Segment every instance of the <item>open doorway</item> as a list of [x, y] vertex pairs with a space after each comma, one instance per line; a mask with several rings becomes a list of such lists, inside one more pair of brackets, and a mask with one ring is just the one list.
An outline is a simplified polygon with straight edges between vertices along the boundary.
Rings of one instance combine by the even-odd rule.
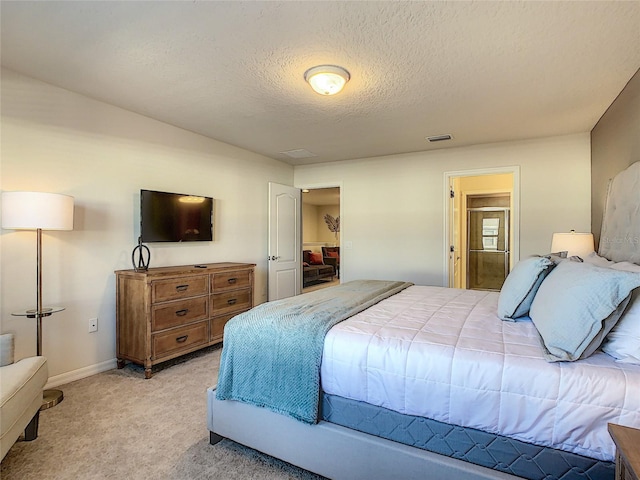
[[500, 290], [505, 278], [519, 257], [519, 169], [515, 167], [507, 167], [503, 169], [493, 169], [486, 171], [452, 172], [445, 175], [449, 204], [446, 215], [447, 248], [446, 283], [449, 287], [468, 289], [491, 290]]
[[340, 204], [340, 187], [335, 187], [302, 189], [302, 256], [303, 262], [302, 289], [303, 293], [340, 284], [340, 233], [341, 229]]

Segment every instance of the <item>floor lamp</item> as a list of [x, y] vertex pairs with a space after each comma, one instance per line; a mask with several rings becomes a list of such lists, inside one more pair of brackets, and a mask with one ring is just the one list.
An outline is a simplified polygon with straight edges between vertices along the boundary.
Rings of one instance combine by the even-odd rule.
[[[73, 230], [73, 218], [74, 200], [71, 196], [59, 194], [36, 192], [2, 192], [2, 228], [16, 230], [37, 230], [37, 291], [36, 308], [13, 314], [36, 319], [37, 329], [37, 355], [42, 356], [42, 318], [64, 309], [60, 307], [43, 307], [42, 300], [42, 230]], [[63, 400], [63, 393], [59, 390], [45, 390], [43, 394], [43, 404], [41, 409], [50, 408]]]

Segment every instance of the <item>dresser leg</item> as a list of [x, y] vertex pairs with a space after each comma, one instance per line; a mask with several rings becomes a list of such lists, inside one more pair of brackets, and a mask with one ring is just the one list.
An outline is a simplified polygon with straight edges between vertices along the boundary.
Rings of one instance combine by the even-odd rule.
[[615, 473], [615, 480], [624, 480], [625, 478], [625, 473], [624, 462], [619, 452], [617, 450], [616, 452]]
[[152, 371], [151, 367], [147, 367], [149, 368], [145, 368], [145, 379], [150, 379], [152, 376]]
[[120, 369], [124, 368], [125, 364], [125, 360], [121, 359], [117, 359], [117, 368]]

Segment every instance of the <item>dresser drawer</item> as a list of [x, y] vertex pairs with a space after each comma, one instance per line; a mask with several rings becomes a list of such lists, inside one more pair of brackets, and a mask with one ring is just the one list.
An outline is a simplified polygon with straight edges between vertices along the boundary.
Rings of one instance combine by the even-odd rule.
[[251, 289], [243, 289], [228, 292], [218, 293], [212, 295], [211, 315], [214, 316], [222, 315], [233, 312], [237, 312], [248, 309], [252, 306]]
[[156, 331], [172, 327], [181, 325], [208, 318], [208, 296], [203, 296], [190, 299], [176, 301], [152, 306], [152, 331]]
[[212, 277], [211, 291], [214, 293], [226, 290], [238, 288], [248, 288], [251, 284], [251, 276], [249, 270], [241, 270], [239, 271], [233, 271], [217, 273], [213, 274]]
[[209, 322], [205, 321], [191, 325], [152, 335], [153, 357], [155, 359], [180, 352], [182, 350], [187, 350], [198, 345], [207, 344], [209, 339]]
[[190, 276], [177, 279], [157, 280], [152, 282], [152, 303], [156, 303], [173, 300], [208, 294], [208, 276], [204, 275], [200, 276]]
[[210, 341], [218, 342], [223, 341], [224, 328], [227, 322], [232, 318], [243, 312], [236, 312], [229, 314], [215, 317], [211, 319], [210, 336], [211, 334]]

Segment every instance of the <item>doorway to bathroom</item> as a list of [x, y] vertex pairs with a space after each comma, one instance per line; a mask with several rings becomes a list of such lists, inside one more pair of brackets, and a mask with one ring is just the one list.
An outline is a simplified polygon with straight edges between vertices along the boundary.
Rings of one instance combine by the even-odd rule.
[[509, 245], [510, 231], [510, 217], [511, 203], [509, 193], [471, 195], [466, 198], [467, 239], [466, 244], [466, 275], [465, 288], [483, 290], [500, 290], [510, 269], [510, 249]]
[[519, 257], [519, 167], [507, 167], [503, 169], [495, 169], [458, 172], [450, 172], [445, 175], [448, 203], [445, 222], [447, 252], [447, 258], [444, 284], [454, 288], [486, 290], [499, 290], [514, 263]]

